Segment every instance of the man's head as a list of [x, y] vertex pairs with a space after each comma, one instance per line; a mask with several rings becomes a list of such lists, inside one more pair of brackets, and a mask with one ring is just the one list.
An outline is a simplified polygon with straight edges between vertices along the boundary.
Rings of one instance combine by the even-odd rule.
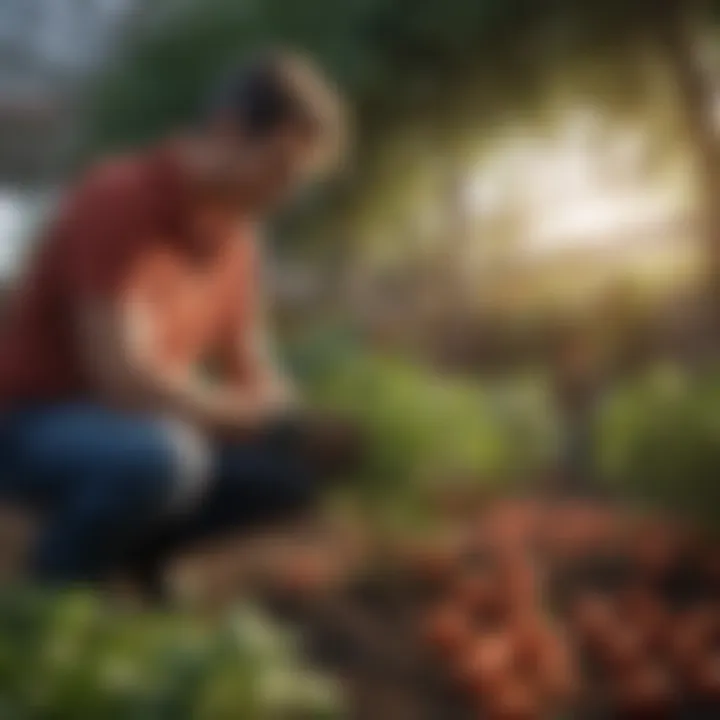
[[203, 111], [200, 126], [202, 160], [207, 177], [240, 203], [258, 211], [273, 207], [299, 186], [327, 171], [339, 160], [344, 132], [344, 116], [342, 104], [334, 88], [308, 60], [298, 55], [281, 51], [265, 53], [232, 72], [218, 88]]

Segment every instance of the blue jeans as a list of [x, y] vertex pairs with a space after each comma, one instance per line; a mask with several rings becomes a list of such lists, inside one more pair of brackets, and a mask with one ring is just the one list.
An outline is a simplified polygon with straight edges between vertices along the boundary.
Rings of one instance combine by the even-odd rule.
[[45, 512], [46, 521], [35, 553], [34, 568], [41, 579], [53, 582], [93, 582], [101, 579], [134, 556], [149, 562], [183, 544], [213, 533], [270, 519], [305, 506], [314, 496], [313, 484], [304, 467], [292, 433], [271, 429], [248, 442], [231, 444], [214, 442], [177, 424], [173, 425], [155, 417], [114, 411], [89, 404], [65, 404], [16, 410], [2, 419], [2, 436], [8, 469], [4, 492]]

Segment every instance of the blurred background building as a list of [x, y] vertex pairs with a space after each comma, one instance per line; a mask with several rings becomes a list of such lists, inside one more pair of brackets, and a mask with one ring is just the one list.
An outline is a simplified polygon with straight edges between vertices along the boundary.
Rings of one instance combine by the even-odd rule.
[[133, 7], [135, 0], [4, 0], [0, 5], [0, 235], [0, 279], [6, 281], [22, 255], [22, 246], [29, 238], [48, 203], [52, 200], [70, 154], [84, 131], [84, 117], [81, 110], [89, 86], [95, 73], [112, 55]]

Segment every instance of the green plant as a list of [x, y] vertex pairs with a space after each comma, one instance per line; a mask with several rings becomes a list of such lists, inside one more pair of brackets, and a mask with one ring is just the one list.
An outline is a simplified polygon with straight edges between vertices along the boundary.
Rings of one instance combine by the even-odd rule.
[[660, 368], [646, 376], [617, 389], [608, 400], [602, 417], [600, 441], [605, 471], [623, 490], [641, 500], [683, 512], [716, 524], [720, 520], [720, 379], [714, 372], [693, 377], [672, 368]]
[[227, 619], [211, 621], [180, 613], [121, 612], [87, 592], [47, 594], [36, 591], [6, 592], [0, 599], [0, 717], [21, 720], [236, 720], [273, 720], [298, 716], [330, 720], [342, 717], [340, 697], [334, 683], [300, 666], [297, 644], [292, 636], [278, 628], [258, 610], [248, 606], [239, 607]]
[[367, 435], [367, 452], [362, 474], [362, 489], [385, 500], [399, 495], [404, 501], [420, 486], [438, 482], [449, 482], [453, 477], [472, 478], [482, 482], [504, 482], [548, 461], [554, 446], [554, 425], [544, 384], [535, 376], [517, 377], [506, 383], [484, 384], [478, 381], [444, 376], [405, 359], [368, 353], [345, 337], [310, 338], [302, 347], [294, 347], [290, 355], [312, 399], [319, 404], [354, 417]]

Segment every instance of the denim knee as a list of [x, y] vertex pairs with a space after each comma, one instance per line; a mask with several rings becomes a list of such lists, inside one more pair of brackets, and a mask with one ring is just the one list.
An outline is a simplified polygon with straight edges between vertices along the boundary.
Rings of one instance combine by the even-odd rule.
[[161, 430], [168, 453], [170, 466], [168, 471], [171, 479], [171, 489], [168, 498], [168, 511], [180, 512], [195, 506], [205, 496], [215, 471], [215, 459], [212, 445], [207, 436], [189, 424], [179, 420], [170, 418], [161, 422]]
[[203, 437], [180, 423], [161, 420], [135, 427], [132, 435], [128, 434], [106, 459], [107, 466], [103, 473], [107, 477], [102, 493], [112, 495], [112, 502], [120, 513], [138, 513], [138, 519], [156, 515], [161, 515], [186, 508], [201, 497], [210, 474], [211, 452]]

